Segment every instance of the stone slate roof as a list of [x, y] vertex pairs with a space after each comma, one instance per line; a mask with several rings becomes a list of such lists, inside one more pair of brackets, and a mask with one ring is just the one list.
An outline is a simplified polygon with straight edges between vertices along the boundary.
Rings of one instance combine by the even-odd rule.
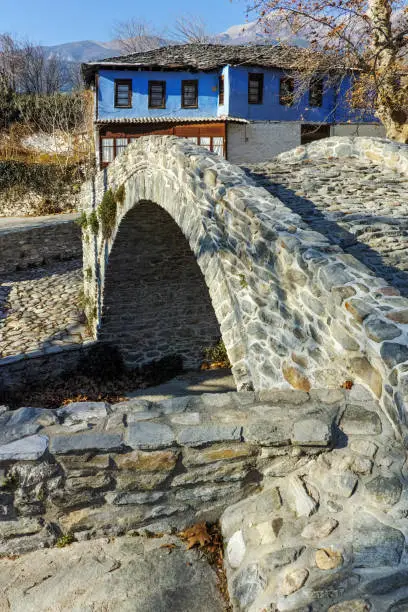
[[114, 118], [98, 119], [95, 123], [99, 125], [108, 124], [151, 123], [159, 124], [162, 123], [205, 123], [209, 122], [213, 123], [226, 121], [232, 123], [249, 123], [249, 120], [244, 118], [223, 116], [185, 117], [166, 116], [162, 117], [148, 117]]
[[83, 74], [87, 82], [91, 82], [96, 71], [100, 68], [114, 67], [119, 68], [135, 68], [175, 70], [210, 71], [216, 70], [228, 64], [236, 66], [241, 65], [268, 68], [297, 69], [301, 61], [310, 56], [310, 50], [292, 46], [270, 45], [232, 45], [210, 44], [185, 44], [168, 46], [148, 51], [104, 59], [100, 61], [92, 62], [82, 65]]

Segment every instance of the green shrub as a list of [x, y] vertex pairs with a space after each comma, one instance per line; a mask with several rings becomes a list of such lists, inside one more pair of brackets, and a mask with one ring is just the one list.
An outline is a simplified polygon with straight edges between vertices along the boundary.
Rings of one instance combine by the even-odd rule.
[[92, 233], [95, 235], [98, 233], [99, 229], [99, 223], [97, 215], [95, 210], [90, 213], [90, 214], [88, 218], [88, 225]]
[[221, 338], [218, 343], [214, 346], [205, 348], [204, 351], [205, 359], [212, 363], [216, 362], [225, 364], [225, 367], [231, 367], [231, 366], [225, 345]]
[[66, 546], [71, 544], [76, 541], [75, 536], [72, 534], [67, 534], [62, 536], [58, 539], [56, 543], [56, 547], [60, 548], [64, 548]]
[[102, 200], [98, 210], [101, 223], [102, 227], [102, 234], [104, 239], [110, 238], [113, 232], [115, 226], [116, 220], [117, 205], [115, 199], [115, 197], [111, 189], [108, 189], [105, 193]]
[[33, 190], [45, 197], [55, 198], [55, 193], [62, 193], [66, 191], [68, 186], [83, 182], [85, 177], [80, 167], [76, 165], [62, 166], [50, 163], [32, 164], [20, 161], [10, 160], [5, 161], [0, 161], [0, 192], [14, 186], [25, 185], [27, 189]]
[[88, 225], [88, 220], [85, 212], [83, 211], [80, 216], [75, 222], [78, 225], [83, 229], [86, 229]]
[[126, 189], [124, 184], [123, 184], [116, 190], [115, 194], [115, 198], [116, 202], [122, 205], [124, 203], [126, 195]]

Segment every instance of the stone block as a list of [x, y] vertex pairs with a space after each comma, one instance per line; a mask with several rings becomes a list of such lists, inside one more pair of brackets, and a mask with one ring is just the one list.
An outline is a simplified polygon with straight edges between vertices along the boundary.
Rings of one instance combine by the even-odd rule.
[[41, 435], [33, 435], [10, 443], [2, 446], [0, 446], [0, 462], [25, 461], [35, 461], [41, 458], [45, 453], [48, 447], [48, 437]]
[[30, 535], [35, 534], [41, 531], [42, 527], [41, 522], [36, 519], [30, 518], [20, 518], [16, 520], [6, 521], [0, 521], [0, 540], [6, 540], [10, 538], [18, 537], [26, 535]]
[[222, 461], [233, 461], [239, 459], [243, 459], [251, 457], [257, 454], [257, 450], [255, 446], [244, 443], [232, 443], [230, 444], [216, 444], [200, 449], [198, 449], [187, 447], [183, 450], [183, 463], [186, 467], [200, 465]]
[[292, 444], [302, 446], [328, 446], [332, 440], [332, 424], [327, 422], [327, 419], [309, 417], [300, 420], [295, 423], [293, 429]]
[[61, 418], [66, 425], [85, 422], [88, 423], [95, 423], [99, 420], [105, 418], [108, 414], [109, 405], [104, 402], [74, 402], [58, 409], [57, 414], [59, 418]]
[[343, 432], [348, 435], [376, 435], [381, 433], [382, 429], [381, 420], [376, 412], [366, 410], [360, 406], [352, 405], [348, 405], [340, 421], [340, 427]]
[[109, 493], [105, 496], [107, 502], [114, 505], [128, 505], [151, 504], [155, 503], [165, 497], [165, 492], [113, 492]]
[[92, 451], [104, 453], [112, 451], [116, 451], [120, 450], [123, 444], [122, 434], [110, 433], [89, 432], [91, 433], [83, 433], [68, 435], [59, 435], [51, 437], [50, 446], [50, 452], [59, 455], [59, 454], [82, 453]]
[[390, 323], [385, 320], [375, 316], [371, 316], [365, 321], [364, 326], [365, 331], [368, 337], [372, 340], [376, 342], [382, 342], [386, 340], [391, 340], [398, 337], [402, 334], [402, 330], [395, 325]]
[[246, 462], [238, 461], [240, 462], [229, 462], [225, 463], [221, 462], [204, 465], [199, 467], [191, 468], [186, 472], [175, 476], [172, 481], [171, 486], [174, 487], [185, 485], [197, 484], [201, 482], [214, 481], [232, 481], [244, 479], [250, 468], [250, 465]]
[[175, 467], [179, 453], [169, 450], [164, 451], [153, 451], [151, 452], [135, 451], [123, 454], [113, 455], [112, 457], [119, 470], [128, 470], [154, 472], [170, 472]]
[[318, 507], [318, 503], [308, 494], [300, 477], [295, 475], [288, 478], [288, 490], [291, 500], [291, 505], [294, 509], [298, 517], [304, 516], [308, 517], [315, 513]]
[[303, 538], [310, 539], [320, 539], [325, 538], [333, 532], [339, 524], [337, 520], [331, 517], [321, 518], [321, 517], [316, 520], [309, 522], [303, 530], [301, 534]]
[[408, 346], [401, 344], [389, 342], [384, 342], [381, 347], [380, 352], [382, 358], [385, 364], [390, 368], [394, 367], [401, 363], [408, 361]]
[[373, 504], [384, 509], [390, 508], [398, 502], [401, 496], [402, 490], [402, 485], [397, 477], [391, 477], [377, 476], [365, 484], [365, 495], [367, 500]]
[[170, 427], [164, 424], [159, 423], [141, 422], [140, 423], [131, 423], [126, 430], [125, 439], [127, 445], [134, 449], [140, 449], [151, 450], [163, 448], [171, 446], [176, 442], [174, 433]]
[[262, 592], [266, 586], [267, 582], [260, 569], [257, 563], [253, 563], [240, 570], [233, 580], [231, 586], [231, 591], [230, 591], [233, 601], [235, 601], [241, 610], [245, 610], [249, 609], [251, 605]]
[[290, 445], [290, 441], [291, 435], [289, 422], [285, 421], [275, 422], [272, 420], [263, 420], [255, 421], [244, 426], [243, 435], [246, 442], [254, 444], [259, 444], [265, 446], [286, 446]]
[[238, 568], [241, 564], [245, 556], [246, 546], [241, 529], [232, 535], [228, 542], [227, 547], [227, 559], [229, 564], [233, 569]]
[[352, 532], [352, 540], [354, 560], [354, 567], [371, 568], [386, 566], [395, 566], [399, 564], [405, 543], [404, 535], [398, 530], [382, 523], [373, 516], [363, 512], [361, 512], [353, 517]]
[[241, 441], [242, 426], [233, 424], [229, 425], [222, 425], [204, 424], [193, 427], [188, 427], [183, 429], [178, 433], [177, 438], [178, 444], [191, 447], [197, 447], [218, 442], [235, 441]]
[[285, 379], [293, 388], [307, 393], [311, 388], [311, 384], [307, 376], [298, 368], [287, 363], [282, 365], [282, 372]]
[[137, 471], [121, 470], [115, 475], [116, 481], [116, 489], [119, 491], [133, 491], [137, 490], [146, 491], [150, 491], [164, 484], [169, 477], [169, 472], [164, 471], [152, 472], [145, 471], [141, 472]]

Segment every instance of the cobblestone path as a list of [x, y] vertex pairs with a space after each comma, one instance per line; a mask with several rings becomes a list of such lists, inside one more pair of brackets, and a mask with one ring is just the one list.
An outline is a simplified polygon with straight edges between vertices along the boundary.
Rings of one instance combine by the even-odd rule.
[[[302, 217], [314, 229], [325, 235], [400, 290], [402, 295], [408, 296], [408, 178], [390, 170], [356, 159], [348, 158], [299, 162], [275, 161], [246, 167], [249, 173], [264, 187]], [[79, 306], [82, 283], [82, 261], [75, 260], [11, 274], [0, 285], [0, 358], [34, 351], [49, 352], [56, 346], [67, 345], [89, 339]]]
[[82, 287], [82, 261], [76, 260], [55, 264], [46, 268], [38, 268], [10, 274], [7, 279], [0, 283], [0, 358], [39, 350], [46, 353], [52, 351], [53, 347], [75, 343], [80, 343], [88, 337], [79, 306], [80, 294]]
[[388, 169], [353, 158], [325, 160], [321, 159], [292, 162], [276, 160], [246, 167], [253, 177], [272, 194], [279, 198], [315, 230], [322, 233], [370, 268], [378, 275], [400, 290], [402, 295], [408, 296], [408, 177]]

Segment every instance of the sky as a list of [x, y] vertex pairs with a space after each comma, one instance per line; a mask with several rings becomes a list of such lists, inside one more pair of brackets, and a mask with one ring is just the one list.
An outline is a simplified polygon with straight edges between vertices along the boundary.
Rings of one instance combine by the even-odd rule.
[[201, 16], [206, 23], [210, 32], [215, 33], [225, 31], [228, 27], [245, 22], [246, 0], [205, 0], [200, 2], [188, 0], [156, 0], [152, 1], [138, 0], [0, 0], [0, 32], [7, 32], [40, 44], [49, 45], [89, 39], [103, 41], [111, 40], [114, 36], [114, 27], [116, 23], [133, 17], [153, 23], [160, 29], [166, 28], [179, 16], [187, 13]]

